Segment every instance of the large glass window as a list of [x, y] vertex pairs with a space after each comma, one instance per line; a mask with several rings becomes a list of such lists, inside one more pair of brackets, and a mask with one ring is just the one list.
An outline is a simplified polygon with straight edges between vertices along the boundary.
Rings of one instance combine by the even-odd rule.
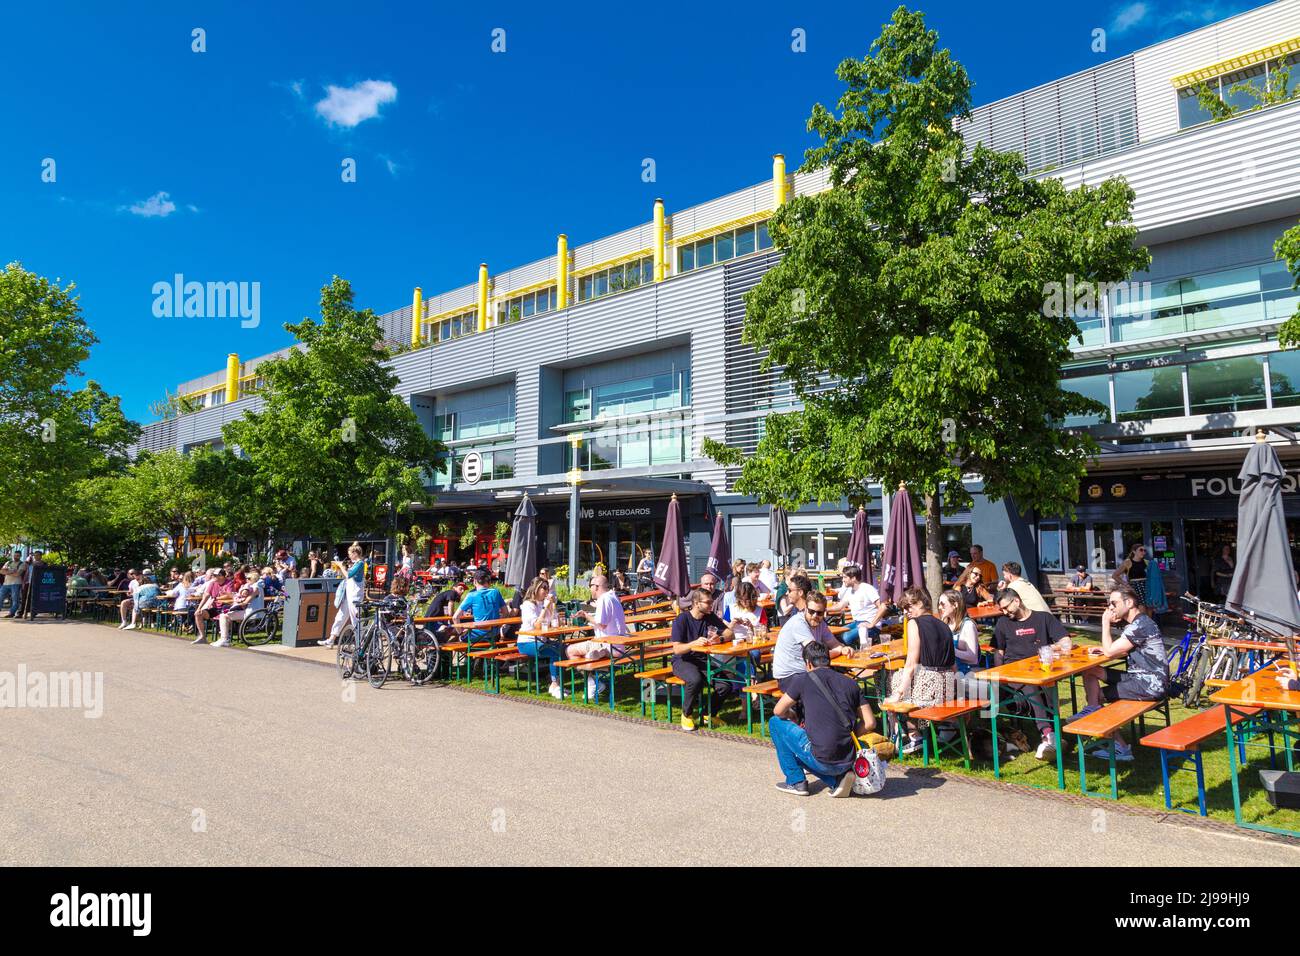
[[565, 421], [569, 423], [635, 415], [684, 407], [690, 404], [690, 372], [686, 368], [651, 376], [567, 392], [565, 398]]
[[534, 315], [551, 311], [556, 305], [555, 288], [553, 286], [509, 298], [498, 303], [497, 308], [497, 324], [503, 324]]
[[1268, 358], [1273, 406], [1289, 406], [1300, 405], [1300, 351], [1283, 351], [1270, 354]]
[[1109, 374], [1096, 375], [1065, 379], [1061, 381], [1061, 387], [1099, 402], [1106, 407], [1107, 411], [1089, 415], [1068, 415], [1062, 423], [1067, 427], [1077, 427], [1108, 423], [1110, 419], [1109, 410], [1110, 403]]
[[1063, 550], [1064, 536], [1060, 525], [1056, 523], [1042, 523], [1039, 529], [1039, 565], [1042, 570], [1058, 572], [1064, 570], [1064, 555]]
[[1179, 416], [1184, 414], [1181, 365], [1120, 372], [1114, 375], [1116, 420], [1121, 422], [1152, 418]]
[[1218, 412], [1232, 412], [1264, 408], [1265, 404], [1262, 356], [1245, 356], [1190, 364], [1188, 368], [1188, 389], [1190, 409], [1193, 414], [1210, 414]]
[[679, 273], [725, 261], [771, 247], [771, 242], [766, 221], [753, 225], [747, 225], [678, 247], [677, 269]]
[[[613, 431], [588, 433], [578, 451], [577, 466], [585, 470], [644, 467], [685, 462], [690, 436], [690, 427], [675, 423], [670, 425], [648, 426], [631, 434], [617, 435]], [[573, 449], [570, 444], [566, 449], [565, 470], [574, 467]]]
[[1145, 292], [1146, 284], [1136, 281], [1124, 284], [1111, 297], [1111, 334], [1114, 341], [1131, 341], [1261, 322], [1266, 318], [1283, 319], [1291, 314], [1300, 295], [1292, 290], [1283, 264], [1279, 262], [1202, 274], [1154, 283]]
[[477, 328], [477, 311], [469, 311], [430, 323], [429, 331], [430, 341], [442, 342], [475, 332]]
[[580, 278], [578, 288], [579, 301], [584, 301], [605, 295], [638, 287], [643, 284], [651, 282], [653, 278], [653, 258], [643, 257], [634, 261], [617, 265]]

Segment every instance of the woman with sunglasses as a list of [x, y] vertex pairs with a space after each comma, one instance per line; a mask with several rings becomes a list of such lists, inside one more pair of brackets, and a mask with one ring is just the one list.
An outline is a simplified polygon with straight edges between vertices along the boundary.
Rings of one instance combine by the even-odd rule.
[[983, 580], [981, 568], [971, 567], [967, 570], [967, 582], [955, 588], [961, 596], [966, 607], [992, 604], [995, 596]]
[[[933, 614], [930, 596], [921, 588], [908, 588], [898, 602], [905, 615], [907, 657], [903, 669], [895, 673], [891, 695], [886, 699], [886, 703], [910, 702], [918, 708], [941, 705], [947, 702], [950, 694], [955, 695], [956, 658], [952, 629]], [[903, 754], [915, 753], [923, 748], [924, 722], [908, 722], [909, 740], [902, 749]]]

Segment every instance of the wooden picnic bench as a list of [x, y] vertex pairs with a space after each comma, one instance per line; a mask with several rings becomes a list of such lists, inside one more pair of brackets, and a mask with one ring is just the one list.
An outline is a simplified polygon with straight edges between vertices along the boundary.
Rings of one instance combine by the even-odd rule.
[[960, 746], [965, 768], [969, 771], [971, 757], [965, 717], [988, 707], [990, 702], [981, 700], [964, 700], [943, 704], [917, 708], [912, 710], [908, 715], [911, 719], [929, 722], [929, 736], [923, 734], [923, 765], [929, 766], [932, 745], [936, 760], [946, 749], [950, 749], [958, 745], [956, 740], [945, 745], [941, 745], [936, 728], [938, 724], [954, 723], [959, 731]]
[[[1117, 700], [1079, 719], [1066, 724], [1062, 728], [1063, 732], [1090, 739], [1106, 738], [1108, 742], [1109, 768], [1111, 787], [1111, 799], [1118, 799], [1115, 748], [1113, 734], [1125, 726], [1137, 721], [1141, 722], [1145, 714], [1164, 705], [1168, 721], [1167, 701], [1153, 700]], [[1085, 762], [1086, 747], [1084, 739], [1078, 742], [1078, 753], [1081, 793], [1088, 795]], [[1057, 739], [1056, 744], [1058, 748], [1063, 744]]]
[[[1206, 796], [1202, 760], [1202, 744], [1207, 740], [1225, 732], [1227, 707], [1217, 705], [1142, 737], [1140, 743], [1160, 751], [1166, 809], [1173, 809], [1170, 776], [1171, 771], [1184, 770], [1184, 764], [1190, 760], [1196, 772], [1199, 814], [1207, 817]], [[1232, 711], [1230, 719], [1234, 725], [1253, 717], [1260, 712], [1259, 708], [1244, 708]], [[1240, 748], [1241, 760], [1245, 762], [1244, 741]], [[1184, 812], [1191, 812], [1179, 807]]]

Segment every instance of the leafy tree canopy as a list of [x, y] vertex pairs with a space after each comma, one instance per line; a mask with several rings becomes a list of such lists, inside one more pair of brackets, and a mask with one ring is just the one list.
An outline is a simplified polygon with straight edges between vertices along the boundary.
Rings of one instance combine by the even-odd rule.
[[833, 188], [819, 194], [794, 198], [775, 214], [768, 228], [783, 258], [748, 295], [744, 339], [765, 353], [764, 368], [778, 367], [802, 404], [802, 410], [769, 416], [755, 455], [706, 441], [706, 454], [742, 470], [736, 489], [790, 509], [812, 500], [862, 502], [869, 479], [891, 488], [904, 481], [926, 501], [928, 565], [938, 582], [940, 490], [949, 511], [971, 505], [961, 477], [979, 473], [988, 495], [1054, 513], [1070, 511], [1094, 443], [1088, 435], [1057, 427], [1066, 416], [1098, 411], [1098, 403], [1060, 387], [1059, 374], [1079, 330], [1069, 310], [1044, 305], [1054, 287], [1123, 280], [1150, 263], [1145, 249], [1135, 247], [1131, 188], [1120, 179], [1070, 190], [1054, 179], [1028, 180], [1022, 156], [977, 147], [968, 152], [953, 120], [969, 116], [970, 81], [917, 12], [899, 7], [864, 60], [845, 59], [836, 72], [845, 87], [836, 112], [816, 104], [807, 125], [824, 143], [806, 153], [805, 171], [827, 168]]
[[398, 377], [381, 363], [387, 354], [380, 322], [371, 310], [355, 310], [350, 283], [336, 276], [321, 293], [321, 320], [285, 325], [300, 343], [285, 357], [260, 364], [257, 372], [264, 380], [262, 408], [226, 425], [221, 473], [229, 477], [222, 491], [230, 508], [256, 511], [266, 526], [333, 540], [387, 524], [390, 507], [404, 508], [409, 501], [426, 501], [425, 478], [447, 449], [426, 433], [407, 402], [395, 392]]

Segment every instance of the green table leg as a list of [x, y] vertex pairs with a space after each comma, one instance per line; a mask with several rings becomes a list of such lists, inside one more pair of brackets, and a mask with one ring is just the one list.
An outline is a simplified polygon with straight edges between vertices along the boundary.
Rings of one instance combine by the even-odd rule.
[[990, 708], [993, 750], [993, 755], [995, 779], [1000, 779], [1000, 751], [998, 738], [997, 721], [999, 712], [1000, 692], [1001, 682], [992, 680], [992, 691], [990, 703]]
[[1052, 713], [1054, 745], [1058, 774], [1058, 789], [1065, 790], [1065, 784], [1061, 736], [1061, 729], [1059, 709], [1059, 696], [1057, 684], [1051, 685], [1050, 704]]
[[1225, 705], [1226, 728], [1234, 808], [1235, 822], [1240, 826], [1243, 822], [1238, 775], [1236, 736], [1232, 717], [1233, 711], [1230, 705]]

